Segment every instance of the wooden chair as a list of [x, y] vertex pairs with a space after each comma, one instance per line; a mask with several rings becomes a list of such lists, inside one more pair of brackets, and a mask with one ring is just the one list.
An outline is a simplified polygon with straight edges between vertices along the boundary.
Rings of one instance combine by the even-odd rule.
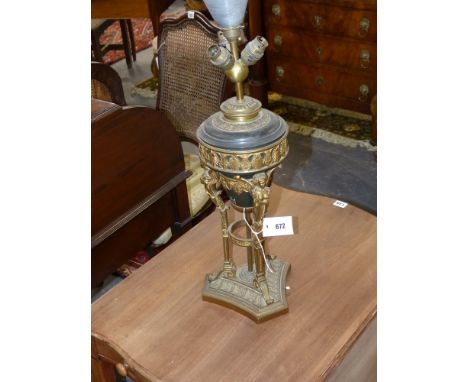
[[[130, 19], [93, 19], [91, 22], [91, 34], [92, 52], [96, 61], [103, 62], [103, 55], [111, 50], [124, 50], [128, 69], [132, 67], [132, 59], [136, 62], [136, 50], [133, 29], [132, 24]], [[100, 36], [104, 33], [106, 29], [117, 21], [119, 22], [122, 38], [122, 44], [110, 44], [103, 46], [99, 43]]]
[[[181, 140], [197, 145], [196, 130], [205, 119], [219, 110], [220, 103], [232, 94], [233, 88], [226, 78], [223, 71], [210, 63], [207, 52], [210, 46], [218, 43], [217, 33], [220, 29], [210, 22], [208, 18], [198, 11], [193, 11], [176, 18], [165, 17], [161, 20], [158, 36], [158, 51], [159, 87], [155, 109], [164, 111], [174, 126]], [[187, 165], [194, 175], [190, 178], [192, 183], [190, 188], [191, 198], [189, 198], [191, 211], [195, 224], [214, 208], [199, 179], [203, 172], [197, 155], [185, 155]]]
[[193, 19], [187, 13], [176, 19], [169, 18], [161, 21], [158, 36], [158, 57], [160, 84], [156, 104], [156, 109], [165, 111], [175, 128], [181, 139], [197, 144], [196, 131], [200, 124], [209, 116], [219, 110], [219, 104], [232, 93], [232, 86], [229, 86], [223, 71], [210, 63], [207, 52], [209, 47], [218, 42], [217, 33], [220, 29], [213, 24], [200, 12], [192, 11]]
[[92, 160], [91, 171], [91, 274], [92, 288], [97, 285], [140, 250], [144, 248], [170, 226], [175, 238], [192, 226], [187, 196], [186, 180], [191, 174], [185, 170], [183, 154], [178, 137], [164, 113], [147, 107], [123, 107], [108, 102], [92, 99], [91, 120], [91, 150]]
[[127, 104], [125, 98], [121, 79], [118, 73], [113, 68], [106, 64], [98, 62], [91, 62], [91, 97], [97, 99], [112, 102], [123, 107]]

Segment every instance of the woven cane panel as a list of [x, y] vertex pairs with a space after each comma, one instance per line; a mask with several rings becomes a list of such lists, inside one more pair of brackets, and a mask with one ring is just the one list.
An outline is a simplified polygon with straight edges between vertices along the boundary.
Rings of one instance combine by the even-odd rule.
[[207, 117], [218, 111], [223, 92], [224, 72], [210, 63], [207, 52], [210, 46], [217, 43], [217, 38], [215, 34], [209, 34], [192, 20], [176, 26], [166, 25], [161, 34], [161, 42], [162, 46], [159, 54], [160, 74], [161, 78], [159, 107], [167, 112], [169, 118], [180, 135], [196, 140], [196, 130]]

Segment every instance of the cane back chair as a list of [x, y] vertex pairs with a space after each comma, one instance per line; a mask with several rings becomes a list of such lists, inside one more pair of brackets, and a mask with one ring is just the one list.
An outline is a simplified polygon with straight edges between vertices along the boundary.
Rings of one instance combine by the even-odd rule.
[[[196, 131], [200, 124], [211, 115], [219, 110], [220, 103], [233, 93], [233, 86], [227, 81], [223, 71], [211, 64], [207, 53], [210, 46], [219, 42], [217, 34], [220, 29], [210, 22], [207, 17], [197, 11], [190, 11], [176, 17], [168, 17], [161, 20], [159, 29], [157, 58], [159, 71], [159, 87], [156, 105], [156, 109], [163, 110], [173, 125], [181, 140], [197, 144]], [[189, 197], [190, 210], [195, 224], [203, 218], [214, 208], [200, 180], [203, 171], [201, 167], [198, 155], [192, 154], [188, 151], [184, 156], [186, 166], [193, 174], [187, 182]]]
[[228, 86], [224, 72], [211, 64], [207, 52], [209, 47], [218, 42], [217, 33], [220, 29], [213, 24], [201, 13], [197, 11], [189, 11], [177, 19], [169, 18], [161, 21], [158, 37], [158, 52], [157, 56], [159, 69], [160, 85], [157, 99], [156, 108], [165, 111], [182, 140], [186, 140], [196, 143], [196, 131], [199, 126], [206, 118], [219, 110], [219, 105], [232, 91], [232, 86]]

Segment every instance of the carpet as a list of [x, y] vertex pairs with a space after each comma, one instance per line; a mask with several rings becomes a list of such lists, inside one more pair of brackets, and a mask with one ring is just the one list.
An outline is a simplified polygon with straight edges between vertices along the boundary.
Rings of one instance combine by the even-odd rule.
[[310, 101], [289, 96], [284, 96], [274, 92], [269, 92], [268, 97], [269, 103], [268, 108], [272, 111], [284, 118], [287, 122], [291, 132], [305, 136], [312, 136], [326, 141], [330, 143], [339, 144], [350, 147], [363, 147], [370, 151], [375, 151], [377, 148], [370, 144], [372, 120], [370, 115], [360, 113], [349, 110], [329, 107]]
[[377, 213], [377, 163], [374, 153], [362, 147], [351, 147], [337, 144], [333, 144], [321, 139], [317, 139], [313, 136], [302, 136], [298, 134], [290, 134], [288, 138], [290, 147], [289, 154], [275, 173], [273, 182], [281, 186], [301, 192], [312, 193], [327, 196], [344, 201], [375, 214]]
[[[135, 19], [131, 19], [132, 23], [136, 50], [138, 52], [151, 46], [151, 43], [154, 37], [153, 29], [151, 20], [148, 18], [137, 18]], [[118, 20], [106, 29], [106, 30], [100, 37], [100, 44], [105, 45], [122, 43], [122, 38], [120, 26]], [[123, 50], [119, 50], [115, 51], [108, 51], [103, 57], [104, 63], [111, 64], [125, 58], [125, 54]]]
[[[312, 136], [330, 143], [337, 144], [353, 148], [360, 147], [364, 148], [369, 151], [376, 151], [376, 147], [369, 143], [371, 137], [372, 119], [371, 115], [361, 113], [343, 109], [329, 107], [310, 101], [289, 96], [284, 96], [274, 92], [268, 92], [268, 109], [283, 117], [287, 122], [291, 133], [298, 134], [304, 136]], [[132, 95], [138, 94], [143, 97], [156, 99], [158, 84], [158, 79], [153, 77], [133, 86], [131, 92]], [[249, 94], [248, 87], [246, 86], [246, 94]]]

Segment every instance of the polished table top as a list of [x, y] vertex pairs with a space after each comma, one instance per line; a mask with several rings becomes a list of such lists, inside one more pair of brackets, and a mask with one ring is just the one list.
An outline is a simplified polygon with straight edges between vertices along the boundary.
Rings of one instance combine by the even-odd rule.
[[[295, 219], [295, 235], [274, 237], [266, 240], [270, 253], [289, 262], [292, 267], [287, 279], [289, 312], [260, 324], [228, 308], [202, 300], [201, 293], [206, 273], [219, 270], [222, 266], [222, 247], [219, 213], [215, 212], [92, 305], [92, 331], [94, 336], [118, 351], [131, 369], [140, 370], [149, 380], [162, 381], [297, 381], [323, 380], [339, 364], [352, 345], [376, 315], [376, 217], [351, 205], [341, 208], [333, 206], [334, 199], [292, 191], [273, 185], [268, 216], [281, 216], [292, 215]], [[245, 249], [235, 248], [234, 258], [238, 265], [246, 262]]]

